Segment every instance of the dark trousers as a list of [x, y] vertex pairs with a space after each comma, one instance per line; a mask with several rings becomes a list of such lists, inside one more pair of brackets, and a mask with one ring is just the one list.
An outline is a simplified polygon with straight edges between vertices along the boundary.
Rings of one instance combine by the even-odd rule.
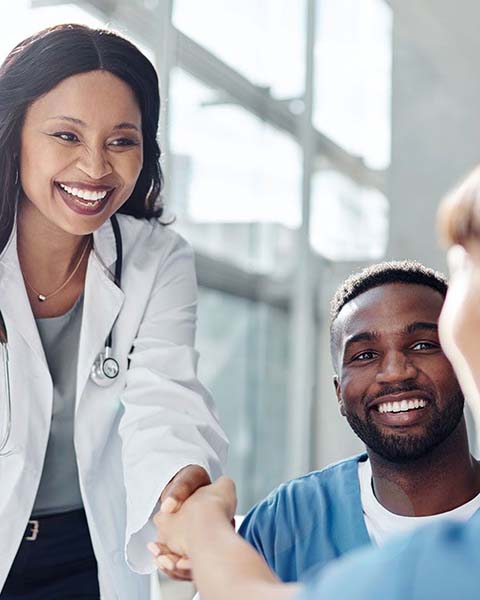
[[97, 568], [84, 511], [78, 510], [70, 512], [49, 516], [30, 521], [0, 596], [0, 600], [100, 600], [97, 573]]

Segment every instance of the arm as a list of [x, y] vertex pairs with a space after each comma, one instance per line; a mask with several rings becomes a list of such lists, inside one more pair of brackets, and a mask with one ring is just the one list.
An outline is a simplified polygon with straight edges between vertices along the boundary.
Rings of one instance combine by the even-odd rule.
[[436, 523], [408, 535], [392, 541], [383, 548], [370, 548], [358, 550], [335, 562], [314, 581], [309, 582], [306, 587], [279, 583], [260, 557], [228, 527], [228, 520], [235, 508], [233, 483], [223, 476], [213, 485], [202, 488], [186, 501], [179, 512], [173, 515], [161, 514], [156, 520], [160, 538], [177, 552], [191, 555], [195, 580], [204, 600], [272, 600], [405, 600], [423, 600], [427, 598], [446, 600], [457, 598], [476, 600], [478, 596], [478, 572], [480, 565], [479, 537], [480, 529], [480, 515], [476, 515], [469, 522], [461, 524], [450, 522]]
[[294, 491], [290, 494], [286, 493], [287, 487], [284, 483], [250, 510], [244, 519], [238, 532], [264, 559], [268, 565], [283, 582], [298, 581], [302, 568], [306, 566], [304, 554], [304, 546], [296, 537], [303, 524], [291, 519], [296, 503]]
[[151, 557], [146, 547], [147, 542], [155, 540], [155, 530], [152, 516], [158, 508], [160, 496], [177, 495], [174, 485], [165, 491], [167, 484], [175, 484], [174, 477], [187, 465], [198, 465], [206, 476], [203, 483], [220, 475], [226, 455], [227, 441], [215, 415], [210, 395], [197, 379], [197, 353], [194, 348], [197, 292], [192, 251], [184, 241], [170, 232], [161, 230], [169, 237], [169, 248], [159, 265], [149, 299], [135, 341], [122, 400], [124, 411], [119, 428], [123, 446], [123, 465], [127, 499], [127, 520], [126, 543], [127, 557], [133, 569], [145, 573], [153, 569]]
[[155, 519], [159, 533], [159, 539], [177, 553], [190, 556], [194, 578], [203, 600], [224, 600], [228, 591], [228, 600], [265, 600], [285, 600], [293, 598], [300, 586], [282, 584], [252, 547], [237, 535], [231, 528], [230, 521], [234, 513], [236, 503], [233, 482], [223, 476], [214, 484], [200, 489], [186, 501], [180, 510], [175, 514], [160, 513]]
[[480, 522], [478, 513], [468, 523], [441, 522], [428, 525], [411, 534], [394, 539], [381, 548], [375, 547], [356, 551], [335, 562], [315, 580], [311, 582], [297, 600], [427, 600], [450, 600], [454, 599], [473, 600], [478, 599], [478, 573], [480, 566], [479, 538]]

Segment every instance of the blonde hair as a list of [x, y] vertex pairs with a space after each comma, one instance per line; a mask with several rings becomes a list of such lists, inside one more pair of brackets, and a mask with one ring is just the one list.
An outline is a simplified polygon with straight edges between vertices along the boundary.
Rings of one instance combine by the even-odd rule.
[[443, 201], [440, 206], [438, 213], [438, 224], [440, 235], [446, 245], [452, 245], [457, 244], [464, 245], [469, 241], [473, 239], [480, 240], [480, 166], [477, 166]]

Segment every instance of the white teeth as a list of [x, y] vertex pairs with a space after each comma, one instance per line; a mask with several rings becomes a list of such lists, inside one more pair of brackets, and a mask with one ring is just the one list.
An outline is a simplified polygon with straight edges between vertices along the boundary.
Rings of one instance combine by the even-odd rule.
[[391, 413], [404, 412], [420, 408], [424, 408], [426, 405], [426, 401], [422, 399], [416, 399], [412, 400], [406, 400], [391, 402], [386, 402], [378, 405], [377, 410], [381, 413]]
[[60, 183], [60, 187], [66, 192], [83, 200], [89, 201], [88, 205], [92, 206], [97, 202], [104, 199], [107, 195], [107, 191], [97, 191], [83, 190], [76, 188], [72, 188], [64, 184]]

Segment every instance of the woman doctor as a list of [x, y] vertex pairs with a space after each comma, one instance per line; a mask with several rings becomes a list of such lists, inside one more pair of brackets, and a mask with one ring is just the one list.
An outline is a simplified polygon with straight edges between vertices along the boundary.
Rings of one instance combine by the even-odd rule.
[[219, 475], [228, 444], [214, 414], [208, 394], [197, 379], [194, 347], [196, 288], [192, 253], [186, 242], [159, 222], [161, 175], [156, 137], [159, 112], [158, 80], [150, 61], [132, 44], [115, 34], [78, 25], [62, 25], [40, 32], [14, 47], [0, 69], [0, 339], [6, 360], [0, 366], [0, 599], [71, 598], [136, 599], [149, 598], [148, 572], [154, 567], [146, 545], [157, 538], [152, 519], [163, 500], [174, 511], [194, 490]]

